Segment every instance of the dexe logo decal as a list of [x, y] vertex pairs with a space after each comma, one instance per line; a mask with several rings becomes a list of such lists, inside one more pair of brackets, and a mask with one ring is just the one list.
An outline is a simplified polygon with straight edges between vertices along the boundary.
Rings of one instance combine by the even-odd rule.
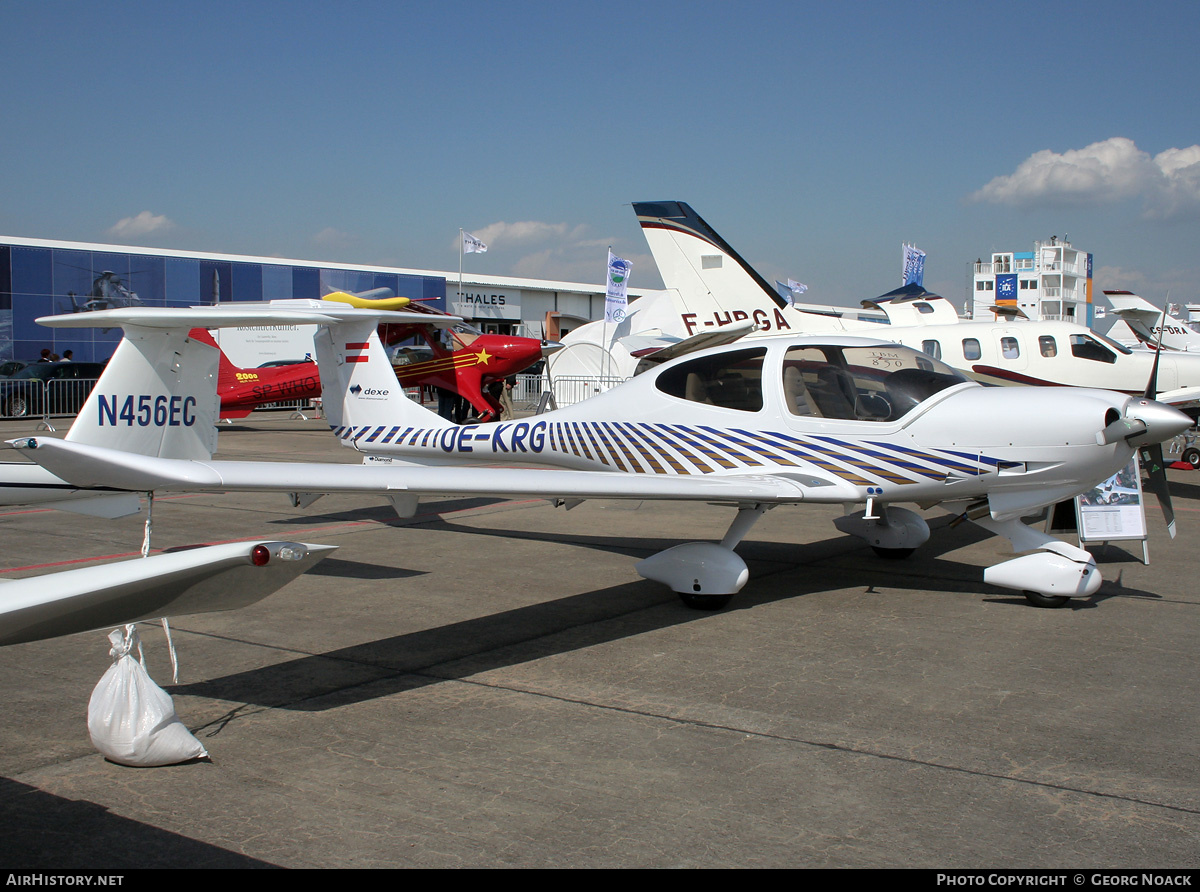
[[386, 389], [364, 388], [360, 385], [356, 384], [349, 388], [349, 392], [358, 398], [377, 399], [386, 399], [391, 391]]
[[369, 360], [366, 352], [368, 348], [368, 342], [352, 342], [345, 345], [347, 363], [365, 363]]

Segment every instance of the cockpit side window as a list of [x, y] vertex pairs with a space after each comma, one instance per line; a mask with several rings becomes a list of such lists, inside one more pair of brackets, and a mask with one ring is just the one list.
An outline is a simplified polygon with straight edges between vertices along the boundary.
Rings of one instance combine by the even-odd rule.
[[1096, 340], [1086, 335], [1074, 335], [1069, 336], [1072, 355], [1078, 358], [1112, 364], [1116, 362], [1115, 354]]
[[951, 368], [924, 354], [903, 346], [838, 347], [821, 345], [790, 348], [784, 357], [782, 383], [785, 405], [792, 415], [875, 422], [897, 420], [925, 399], [944, 388], [963, 383], [965, 379]]
[[691, 401], [740, 411], [757, 412], [763, 408], [762, 382], [762, 368], [766, 348], [753, 348], [700, 357], [665, 369], [655, 381], [657, 389], [669, 395]]

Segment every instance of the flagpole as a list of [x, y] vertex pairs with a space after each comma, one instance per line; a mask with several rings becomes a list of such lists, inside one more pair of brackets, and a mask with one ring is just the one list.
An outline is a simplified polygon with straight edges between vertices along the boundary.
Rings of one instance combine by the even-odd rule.
[[602, 353], [600, 357], [600, 377], [604, 378], [604, 357], [608, 356], [610, 359], [609, 365], [611, 369], [611, 356], [607, 340], [608, 308], [608, 289], [611, 272], [609, 268], [612, 254], [611, 249], [611, 244], [608, 247], [608, 259], [606, 262], [605, 282], [606, 286], [605, 294], [604, 321], [602, 329]]
[[464, 230], [460, 227], [459, 250], [459, 281], [458, 296], [460, 299], [457, 303], [461, 304], [461, 299], [463, 295], [463, 265], [464, 243]]

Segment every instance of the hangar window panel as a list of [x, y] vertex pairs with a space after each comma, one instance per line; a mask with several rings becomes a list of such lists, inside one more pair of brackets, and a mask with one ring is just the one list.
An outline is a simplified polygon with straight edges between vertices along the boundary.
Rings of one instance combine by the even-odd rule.
[[1039, 336], [1039, 349], [1043, 357], [1055, 357], [1057, 354], [1057, 346], [1054, 336]]
[[262, 265], [253, 263], [231, 263], [232, 292], [234, 301], [248, 301], [259, 302], [263, 300], [263, 286]]
[[50, 295], [52, 291], [52, 255], [49, 249], [12, 247], [12, 295]]
[[164, 272], [166, 301], [171, 305], [192, 306], [200, 303], [200, 264], [198, 260], [190, 259], [166, 258]]
[[978, 360], [981, 356], [981, 349], [979, 341], [974, 338], [967, 338], [962, 340], [963, 355], [966, 360]]
[[656, 388], [670, 396], [724, 408], [750, 412], [760, 411], [763, 407], [762, 384], [762, 368], [766, 348], [753, 348], [697, 358], [666, 369], [656, 378]]
[[227, 261], [219, 261], [201, 260], [199, 281], [200, 287], [200, 303], [205, 304], [230, 301], [234, 299], [232, 288], [232, 263]]
[[292, 298], [293, 275], [291, 267], [275, 265], [262, 265], [262, 290], [263, 300], [284, 300]]
[[[10, 248], [6, 246], [0, 246], [0, 310], [11, 310], [11, 265]], [[11, 337], [11, 331], [8, 336]]]
[[298, 299], [319, 299], [322, 295], [321, 291], [320, 272], [317, 268], [301, 267], [293, 267], [293, 298]]
[[59, 313], [70, 313], [82, 309], [89, 299], [93, 281], [91, 252], [84, 251], [55, 249], [52, 253], [53, 279], [52, 291], [56, 298], [55, 304]]
[[163, 257], [147, 255], [131, 255], [129, 259], [129, 286], [143, 304], [162, 306], [165, 302], [165, 266]]

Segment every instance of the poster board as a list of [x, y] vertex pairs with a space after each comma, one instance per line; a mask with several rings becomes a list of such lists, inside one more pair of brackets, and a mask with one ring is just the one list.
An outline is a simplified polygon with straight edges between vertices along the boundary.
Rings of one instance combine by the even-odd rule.
[[1138, 457], [1136, 452], [1126, 467], [1099, 485], [1075, 498], [1079, 543], [1142, 540], [1144, 561], [1148, 563], [1146, 548], [1147, 532], [1143, 491]]

